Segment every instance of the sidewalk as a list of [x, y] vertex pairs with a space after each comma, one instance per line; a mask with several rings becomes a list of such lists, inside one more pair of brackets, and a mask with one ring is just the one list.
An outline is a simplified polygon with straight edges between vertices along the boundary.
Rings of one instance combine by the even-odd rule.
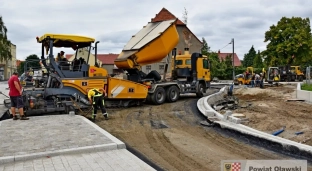
[[7, 170], [58, 170], [68, 170], [72, 171], [81, 170], [155, 170], [125, 149], [125, 144], [84, 117], [77, 115], [73, 116], [67, 115], [54, 115], [52, 116], [42, 116], [30, 117], [30, 120], [5, 120], [0, 122], [0, 171]]

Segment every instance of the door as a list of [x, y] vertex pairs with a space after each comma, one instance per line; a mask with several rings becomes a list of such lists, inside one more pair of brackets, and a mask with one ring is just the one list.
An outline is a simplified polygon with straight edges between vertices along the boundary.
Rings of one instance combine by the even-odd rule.
[[202, 64], [203, 62], [202, 74], [205, 81], [211, 81], [210, 69], [209, 60], [204, 58], [200, 58], [203, 60]]

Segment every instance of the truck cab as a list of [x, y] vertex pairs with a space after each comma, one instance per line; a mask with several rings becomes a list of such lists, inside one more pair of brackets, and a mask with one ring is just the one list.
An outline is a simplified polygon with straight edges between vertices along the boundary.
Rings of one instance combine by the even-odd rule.
[[[193, 73], [191, 55], [188, 48], [185, 48], [185, 53], [182, 55], [177, 55], [176, 58], [172, 57], [171, 64], [172, 75], [172, 79], [175, 80], [188, 79], [188, 81], [191, 81]], [[201, 80], [204, 82], [209, 82], [211, 81], [210, 72], [210, 64], [207, 56], [203, 55], [203, 57], [197, 59], [196, 62], [196, 68], [193, 69], [196, 70], [197, 74], [197, 80]]]

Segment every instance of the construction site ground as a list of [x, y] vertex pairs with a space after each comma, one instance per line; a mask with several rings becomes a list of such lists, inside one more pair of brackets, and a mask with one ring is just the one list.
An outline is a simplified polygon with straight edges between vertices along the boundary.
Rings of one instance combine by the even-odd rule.
[[[110, 120], [106, 120], [102, 117], [99, 117], [96, 123], [101, 127], [140, 153], [145, 157], [165, 170], [220, 170], [221, 160], [231, 160], [276, 159], [296, 159], [277, 152], [270, 151], [266, 148], [259, 146], [231, 135], [225, 133], [219, 129], [212, 127], [206, 127], [199, 124], [205, 119], [199, 112], [196, 105], [198, 98], [194, 97], [186, 97], [175, 103], [167, 103], [159, 106], [145, 105], [141, 107], [137, 107], [122, 109], [109, 110], [110, 116]], [[300, 112], [307, 114], [300, 114], [307, 117], [310, 109], [301, 108]], [[273, 128], [270, 124], [265, 125], [261, 124], [263, 128], [267, 127], [273, 130], [278, 129], [280, 125]], [[295, 106], [309, 106], [300, 102], [290, 102]], [[269, 118], [263, 116], [268, 114], [262, 114], [259, 109], [259, 117], [255, 117], [261, 119], [261, 115], [264, 119], [269, 120]], [[298, 117], [299, 120], [294, 122], [294, 125], [302, 122], [306, 119]], [[277, 97], [271, 99], [278, 102], [277, 104], [282, 104], [287, 102], [278, 101]], [[218, 89], [212, 89], [207, 93], [210, 94], [219, 91]], [[256, 121], [250, 123], [253, 127], [260, 121]], [[285, 91], [287, 90], [280, 87], [276, 90]], [[247, 113], [248, 108], [240, 111]], [[248, 99], [247, 96], [240, 96], [244, 99]], [[287, 120], [286, 123], [291, 123], [291, 120]], [[254, 96], [247, 95], [251, 98], [254, 99]], [[280, 116], [276, 113], [276, 119]], [[311, 164], [308, 169], [312, 169]], [[288, 89], [290, 93], [291, 88]]]
[[[245, 114], [249, 121], [245, 125], [270, 134], [279, 130], [285, 127], [284, 132], [278, 135], [278, 136], [298, 142], [303, 143], [308, 145], [312, 145], [312, 104], [296, 99], [296, 84], [289, 85], [285, 84], [277, 87], [266, 86], [265, 89], [253, 88], [240, 88], [235, 90], [234, 94], [239, 100], [239, 106], [244, 107], [236, 109], [233, 113], [240, 113]], [[302, 133], [298, 135], [295, 133]]]

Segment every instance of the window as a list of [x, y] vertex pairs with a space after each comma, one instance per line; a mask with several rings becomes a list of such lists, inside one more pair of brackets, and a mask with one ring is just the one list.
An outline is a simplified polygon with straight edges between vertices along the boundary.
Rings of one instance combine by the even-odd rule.
[[187, 65], [191, 65], [191, 60], [189, 59], [185, 61], [186, 66]]
[[183, 61], [181, 60], [176, 60], [176, 65], [182, 65], [183, 63]]
[[159, 70], [164, 70], [164, 65], [159, 65]]
[[203, 68], [205, 69], [209, 69], [209, 63], [207, 59], [203, 59]]
[[146, 65], [146, 73], [149, 73], [151, 70], [151, 65]]

